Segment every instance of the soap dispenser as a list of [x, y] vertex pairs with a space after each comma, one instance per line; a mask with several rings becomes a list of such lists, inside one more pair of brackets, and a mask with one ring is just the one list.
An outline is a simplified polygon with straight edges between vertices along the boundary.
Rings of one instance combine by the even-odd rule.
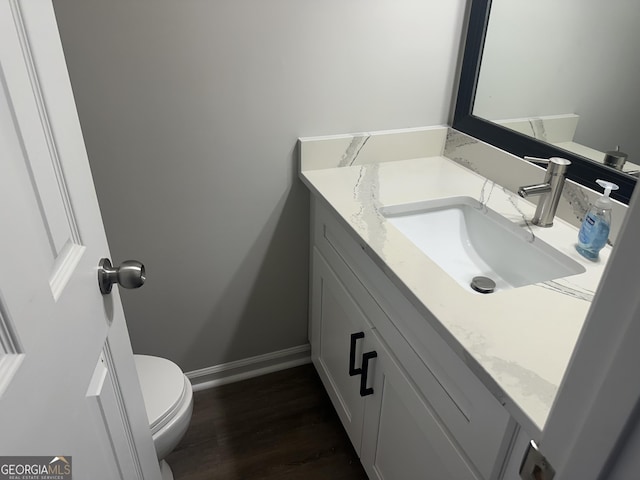
[[611, 191], [619, 188], [616, 184], [599, 179], [595, 182], [604, 188], [605, 192], [588, 211], [581, 226], [578, 236], [578, 244], [576, 244], [576, 249], [581, 255], [590, 260], [595, 261], [598, 259], [599, 251], [606, 245], [610, 231], [612, 202], [609, 197]]

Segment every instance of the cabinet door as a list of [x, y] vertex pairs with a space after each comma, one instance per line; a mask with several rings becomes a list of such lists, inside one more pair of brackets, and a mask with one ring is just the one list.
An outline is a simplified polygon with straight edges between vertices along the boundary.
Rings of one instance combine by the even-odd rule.
[[442, 426], [428, 404], [412, 385], [379, 340], [378, 335], [372, 332], [367, 337], [364, 348], [366, 352], [375, 351], [378, 355], [368, 363], [368, 386], [373, 389], [372, 395], [366, 397], [364, 426], [361, 453], [361, 461], [370, 479], [386, 480], [477, 480], [481, 478], [458, 448], [447, 432]]
[[364, 399], [359, 395], [360, 376], [349, 374], [350, 356], [355, 361], [352, 367], [359, 368], [361, 363], [362, 345], [365, 337], [370, 335], [367, 320], [357, 304], [352, 298], [345, 287], [318, 251], [314, 248], [313, 255], [311, 310], [311, 336], [312, 360], [356, 451], [360, 452], [362, 425], [364, 413]]

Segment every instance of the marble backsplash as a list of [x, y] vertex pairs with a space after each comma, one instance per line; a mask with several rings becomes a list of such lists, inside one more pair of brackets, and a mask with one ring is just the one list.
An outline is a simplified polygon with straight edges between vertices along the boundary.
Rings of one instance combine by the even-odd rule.
[[491, 121], [510, 129], [537, 139], [553, 144], [557, 143], [573, 141], [580, 117], [575, 114], [566, 114], [562, 115], [554, 115], [513, 119], [495, 120]]
[[[521, 186], [537, 183], [543, 181], [545, 169], [479, 140], [446, 126], [427, 127], [320, 137], [299, 138], [300, 169], [304, 171], [429, 157], [443, 156], [514, 192]], [[578, 228], [589, 206], [595, 202], [601, 194], [567, 179], [556, 215]], [[627, 209], [626, 205], [613, 200], [610, 242], [615, 242]]]
[[[486, 143], [450, 128], [447, 134], [443, 155], [450, 159], [514, 192], [521, 186], [541, 182], [544, 177], [545, 168], [531, 163]], [[589, 207], [600, 197], [601, 192], [597, 192], [567, 179], [557, 211], [557, 216], [579, 228]], [[628, 206], [613, 199], [611, 234], [609, 242], [614, 243], [618, 235]]]
[[300, 167], [301, 171], [340, 167], [435, 156], [442, 155], [446, 139], [448, 127], [443, 126], [416, 128], [320, 137], [307, 137], [299, 139]]

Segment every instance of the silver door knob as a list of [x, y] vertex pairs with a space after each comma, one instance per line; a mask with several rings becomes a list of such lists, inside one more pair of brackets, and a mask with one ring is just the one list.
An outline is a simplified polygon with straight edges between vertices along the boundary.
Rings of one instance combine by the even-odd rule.
[[144, 283], [146, 279], [144, 265], [140, 262], [133, 260], [124, 261], [119, 267], [113, 267], [108, 258], [102, 258], [99, 263], [98, 270], [98, 281], [100, 290], [102, 294], [109, 294], [114, 283], [118, 283], [122, 288], [132, 289], [141, 287]]

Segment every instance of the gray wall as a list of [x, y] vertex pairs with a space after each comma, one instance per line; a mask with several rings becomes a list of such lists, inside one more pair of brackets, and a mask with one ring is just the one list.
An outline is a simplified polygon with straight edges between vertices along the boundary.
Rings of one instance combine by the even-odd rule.
[[114, 260], [141, 259], [148, 267], [148, 283], [141, 290], [122, 293], [134, 351], [168, 357], [189, 371], [307, 343], [308, 273], [308, 194], [296, 177], [296, 137], [447, 123], [466, 0], [271, 0], [127, 0], [54, 0], [54, 4], [102, 212]]

